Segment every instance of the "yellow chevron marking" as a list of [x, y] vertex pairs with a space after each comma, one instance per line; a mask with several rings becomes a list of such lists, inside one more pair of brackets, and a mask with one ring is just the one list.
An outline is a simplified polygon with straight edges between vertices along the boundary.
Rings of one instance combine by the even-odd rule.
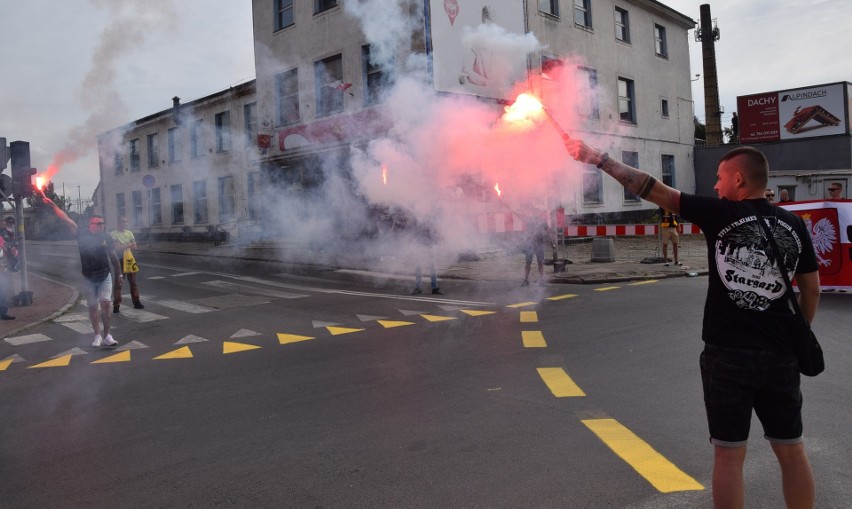
[[278, 333], [277, 336], [280, 344], [285, 344], [298, 342], [315, 339], [314, 337], [305, 336], [299, 335]]
[[413, 322], [401, 321], [379, 320], [378, 319], [378, 323], [382, 325], [383, 327], [388, 328], [403, 327], [401, 326], [415, 325], [415, 323]]
[[262, 348], [259, 346], [243, 343], [224, 341], [223, 344], [223, 354], [227, 354], [240, 352]]
[[119, 362], [127, 362], [131, 360], [131, 350], [126, 350], [116, 354], [94, 361], [90, 364], [114, 363]]
[[28, 369], [36, 368], [40, 368], [61, 367], [68, 366], [73, 355], [69, 354], [64, 356], [54, 359], [35, 365], [29, 367]]
[[329, 326], [325, 328], [333, 335], [340, 335], [352, 333], [357, 332], [363, 331], [366, 329], [358, 328], [351, 328], [339, 327]]
[[154, 358], [154, 360], [182, 359], [188, 358], [192, 358], [193, 356], [189, 347], [187, 345], [167, 353]]

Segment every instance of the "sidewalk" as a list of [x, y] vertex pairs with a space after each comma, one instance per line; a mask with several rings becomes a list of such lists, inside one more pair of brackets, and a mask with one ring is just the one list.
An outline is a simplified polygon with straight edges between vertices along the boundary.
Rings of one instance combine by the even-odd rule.
[[[580, 242], [558, 247], [558, 259], [570, 260], [563, 272], [554, 272], [553, 264], [545, 266], [545, 279], [552, 284], [589, 284], [702, 275], [707, 273], [706, 245], [702, 235], [683, 235], [681, 239], [679, 255], [682, 266], [666, 266], [662, 263], [642, 263], [643, 260], [659, 259], [661, 255], [657, 237], [652, 236], [640, 237], [614, 237], [613, 242], [614, 263], [591, 262], [593, 242]], [[173, 253], [215, 257], [276, 262], [297, 266], [330, 269], [342, 276], [358, 279], [389, 279], [410, 280], [414, 277], [410, 272], [387, 270], [380, 272], [370, 269], [365, 260], [357, 261], [355, 257], [348, 258], [348, 267], [323, 265], [318, 255], [299, 243], [269, 243], [242, 245], [179, 242], [141, 243], [136, 251], [143, 267], [146, 252]], [[29, 287], [33, 294], [33, 303], [29, 306], [8, 308], [15, 320], [0, 321], [0, 337], [10, 337], [64, 312], [78, 300], [79, 294], [77, 289], [42, 276], [31, 270], [29, 274]], [[524, 254], [495, 249], [477, 254], [477, 260], [448, 260], [438, 266], [439, 280], [501, 281], [521, 285], [524, 269]], [[533, 285], [539, 281], [534, 260], [530, 280]], [[545, 257], [552, 260], [552, 250], [546, 249]], [[382, 267], [392, 266], [392, 263], [381, 263]], [[398, 267], [411, 264], [399, 263]]]

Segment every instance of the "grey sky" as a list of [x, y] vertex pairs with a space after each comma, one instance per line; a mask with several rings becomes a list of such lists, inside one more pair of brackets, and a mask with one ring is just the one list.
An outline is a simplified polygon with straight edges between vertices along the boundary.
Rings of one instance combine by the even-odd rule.
[[[90, 197], [99, 179], [93, 135], [155, 112], [169, 108], [174, 95], [187, 102], [255, 77], [250, 0], [159, 0], [151, 3], [138, 0], [0, 0], [4, 44], [0, 56], [0, 135], [10, 140], [30, 141], [33, 165], [43, 171], [67, 145], [89, 148], [52, 178], [58, 191], [76, 199], [78, 185], [83, 198]], [[852, 80], [849, 49], [852, 45], [852, 34], [841, 20], [852, 19], [852, 3], [848, 0], [810, 0], [804, 3], [791, 0], [725, 0], [710, 3], [713, 18], [717, 18], [722, 37], [716, 44], [723, 125], [728, 126], [738, 95]], [[662, 2], [699, 22], [701, 1], [670, 0]], [[702, 73], [701, 46], [689, 33], [692, 74]], [[703, 77], [692, 84], [696, 116], [704, 120]], [[90, 144], [78, 143], [77, 139], [91, 139]], [[98, 47], [100, 60], [92, 61]], [[84, 87], [85, 77], [94, 78]]]

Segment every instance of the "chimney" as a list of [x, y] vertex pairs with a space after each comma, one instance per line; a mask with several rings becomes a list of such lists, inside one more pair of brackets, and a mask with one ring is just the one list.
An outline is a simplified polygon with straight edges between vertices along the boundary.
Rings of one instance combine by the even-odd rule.
[[172, 114], [173, 116], [173, 120], [176, 125], [181, 125], [180, 110], [180, 98], [176, 96], [172, 98], [173, 104], [173, 110]]
[[715, 41], [719, 40], [719, 29], [715, 27], [711, 16], [709, 4], [701, 4], [700, 9], [700, 30], [695, 37], [702, 42], [703, 68], [705, 99], [706, 145], [711, 146], [722, 144], [721, 111], [719, 101], [718, 79], [716, 66]]

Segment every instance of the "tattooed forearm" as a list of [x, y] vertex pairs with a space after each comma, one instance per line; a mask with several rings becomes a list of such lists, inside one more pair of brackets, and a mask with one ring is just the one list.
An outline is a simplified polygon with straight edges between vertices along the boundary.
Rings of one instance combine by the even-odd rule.
[[654, 177], [645, 172], [620, 163], [611, 159], [607, 159], [600, 169], [610, 175], [627, 189], [641, 198], [646, 198], [650, 193], [657, 181]]

